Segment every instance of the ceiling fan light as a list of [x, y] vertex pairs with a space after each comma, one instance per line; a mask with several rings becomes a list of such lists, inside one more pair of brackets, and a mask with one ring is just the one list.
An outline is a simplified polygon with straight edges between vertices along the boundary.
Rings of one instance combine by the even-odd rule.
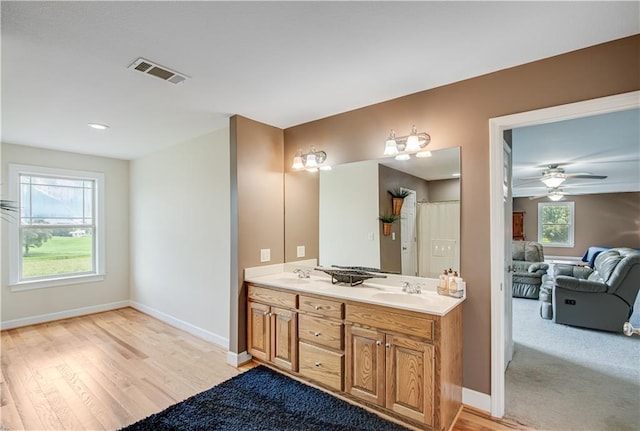
[[551, 201], [559, 201], [563, 199], [564, 197], [564, 195], [559, 193], [555, 193], [553, 192], [549, 194], [548, 197]]
[[561, 173], [556, 173], [543, 177], [541, 180], [545, 185], [546, 186], [550, 188], [555, 188], [562, 184], [566, 179], [566, 175]]

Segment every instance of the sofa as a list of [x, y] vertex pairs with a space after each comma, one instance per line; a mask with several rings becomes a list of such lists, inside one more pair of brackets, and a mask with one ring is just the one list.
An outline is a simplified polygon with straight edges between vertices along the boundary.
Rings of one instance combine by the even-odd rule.
[[512, 296], [521, 298], [538, 299], [542, 278], [546, 274], [549, 267], [544, 261], [543, 247], [540, 243], [531, 241], [520, 241], [514, 240], [512, 243], [512, 266], [513, 270], [512, 279]]
[[613, 248], [601, 252], [595, 259], [594, 268], [559, 264], [554, 267], [554, 277], [545, 282], [545, 290], [552, 289], [552, 298], [553, 318], [555, 322], [580, 327], [616, 332], [621, 332], [624, 324], [633, 312], [633, 306], [640, 289], [640, 252], [630, 248]]

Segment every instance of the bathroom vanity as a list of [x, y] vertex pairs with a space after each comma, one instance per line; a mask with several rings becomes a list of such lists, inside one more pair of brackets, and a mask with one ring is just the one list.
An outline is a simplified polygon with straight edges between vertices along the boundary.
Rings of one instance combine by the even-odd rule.
[[[465, 299], [440, 296], [435, 292], [436, 280], [411, 277], [391, 276], [383, 281], [373, 279], [355, 287], [333, 284], [330, 278], [316, 271], [308, 278], [301, 278], [291, 272], [269, 272], [263, 269], [255, 272], [249, 270], [245, 273], [248, 301], [247, 323], [248, 351], [255, 359], [333, 393], [412, 426], [429, 430], [448, 430], [462, 406], [462, 303]], [[422, 293], [409, 294], [402, 291], [401, 284], [407, 281], [421, 284]]]

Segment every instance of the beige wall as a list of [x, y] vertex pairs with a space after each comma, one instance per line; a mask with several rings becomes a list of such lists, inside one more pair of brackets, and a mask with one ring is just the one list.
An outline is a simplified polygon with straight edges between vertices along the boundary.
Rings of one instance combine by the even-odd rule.
[[[575, 216], [574, 247], [563, 248], [555, 247], [544, 247], [544, 256], [561, 256], [582, 257], [589, 246], [603, 246], [640, 248], [640, 193], [636, 192], [624, 193], [600, 194], [568, 196], [564, 200], [575, 202], [574, 206]], [[525, 235], [527, 240], [537, 241], [538, 203], [543, 200], [531, 200], [527, 198], [515, 198], [513, 207], [514, 211], [525, 211]]]
[[[246, 348], [246, 293], [243, 286], [243, 268], [284, 262], [284, 229], [283, 130], [236, 115], [230, 119], [231, 177], [231, 279], [230, 350], [235, 353], [243, 352]], [[267, 262], [260, 262], [260, 249], [271, 249], [271, 260]]]
[[229, 129], [223, 129], [170, 147], [132, 161], [130, 173], [131, 207], [130, 213], [131, 227], [131, 257], [130, 298], [137, 307], [225, 347], [229, 345], [229, 283], [230, 245], [229, 228], [230, 222]]
[[121, 307], [129, 298], [128, 280], [129, 276], [129, 161], [49, 150], [19, 145], [2, 144], [2, 198], [9, 196], [7, 186], [8, 165], [12, 163], [45, 167], [105, 173], [105, 198], [106, 274], [104, 280], [94, 282], [12, 292], [8, 286], [8, 240], [8, 222], [2, 220], [2, 271], [1, 308], [2, 323], [12, 326], [28, 324], [34, 321], [45, 321], [77, 314], [94, 312], [110, 308], [110, 304]]
[[[327, 152], [330, 165], [382, 157], [385, 138], [391, 128], [400, 134], [408, 133], [412, 124], [426, 130], [432, 137], [430, 150], [459, 146], [461, 151], [461, 272], [467, 281], [468, 295], [464, 308], [464, 387], [483, 393], [490, 393], [491, 336], [490, 331], [491, 308], [489, 224], [489, 143], [488, 122], [490, 118], [631, 91], [640, 89], [640, 36], [634, 36], [426, 91], [290, 128], [284, 131], [285, 145], [286, 228], [285, 247], [287, 258], [295, 255], [295, 244], [307, 244], [308, 257], [314, 257], [312, 245], [317, 241], [317, 184], [309, 178], [290, 172], [289, 162], [298, 148], [306, 149], [310, 145]], [[295, 190], [295, 200], [287, 194]]]
[[460, 179], [448, 179], [446, 180], [431, 181], [428, 183], [429, 187], [429, 202], [434, 202], [455, 201], [460, 200]]

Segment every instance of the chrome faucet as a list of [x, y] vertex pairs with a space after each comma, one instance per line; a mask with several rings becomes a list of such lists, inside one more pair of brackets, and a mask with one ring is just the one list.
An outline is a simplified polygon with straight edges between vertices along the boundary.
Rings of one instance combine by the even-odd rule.
[[413, 285], [410, 283], [406, 281], [402, 283], [402, 291], [407, 293], [410, 294], [418, 294], [422, 293], [421, 286], [419, 285]]
[[306, 269], [298, 268], [294, 270], [293, 273], [298, 275], [298, 278], [310, 278], [310, 274], [311, 270], [310, 269]]

